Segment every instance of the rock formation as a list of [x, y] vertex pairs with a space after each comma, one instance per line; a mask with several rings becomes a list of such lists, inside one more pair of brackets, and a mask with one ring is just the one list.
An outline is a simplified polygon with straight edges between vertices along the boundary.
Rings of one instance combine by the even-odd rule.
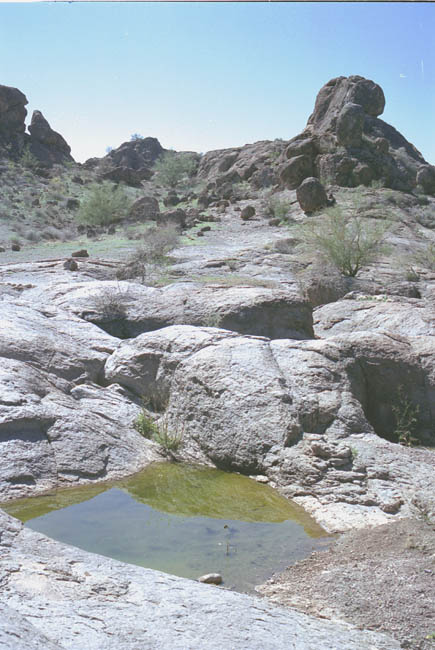
[[30, 135], [26, 134], [25, 119], [27, 115], [27, 111], [25, 107], [28, 103], [26, 96], [16, 88], [0, 85], [0, 154], [17, 159], [28, 149], [39, 162], [47, 166], [51, 166], [55, 163], [73, 162], [73, 159], [70, 154], [71, 149], [62, 136], [58, 133], [52, 130], [49, 124], [40, 111], [34, 111], [29, 129]]
[[207, 180], [210, 188], [223, 192], [221, 188], [247, 179], [255, 187], [265, 187], [278, 183], [289, 189], [296, 189], [307, 177], [316, 177], [324, 184], [333, 184], [346, 187], [368, 186], [373, 180], [382, 186], [408, 192], [415, 188], [417, 183], [426, 194], [435, 195], [435, 167], [427, 164], [420, 152], [393, 127], [378, 118], [385, 108], [385, 98], [381, 87], [371, 80], [356, 75], [348, 77], [340, 77], [330, 80], [318, 93], [314, 109], [303, 132], [287, 142], [279, 141], [264, 141], [242, 147], [208, 152], [202, 157], [198, 171], [198, 178]]
[[165, 151], [158, 140], [153, 137], [145, 137], [136, 139], [123, 143], [118, 148], [111, 150], [104, 158], [92, 158], [87, 160], [84, 164], [85, 168], [94, 170], [103, 179], [112, 180], [116, 182], [122, 181], [131, 186], [140, 187], [142, 180], [149, 180], [152, 175], [151, 167], [156, 161]]
[[350, 187], [369, 184], [373, 181], [377, 181], [384, 186], [404, 191], [412, 190], [418, 181], [425, 191], [432, 190], [432, 182], [425, 179], [433, 177], [433, 172], [421, 170], [427, 168], [432, 169], [413, 145], [391, 126], [379, 119], [384, 109], [385, 101], [383, 91], [376, 83], [359, 76], [333, 78], [319, 91], [313, 112], [304, 131], [289, 142], [285, 154], [287, 161], [281, 165], [280, 176], [282, 183], [293, 190], [308, 176], [316, 176], [324, 183]]

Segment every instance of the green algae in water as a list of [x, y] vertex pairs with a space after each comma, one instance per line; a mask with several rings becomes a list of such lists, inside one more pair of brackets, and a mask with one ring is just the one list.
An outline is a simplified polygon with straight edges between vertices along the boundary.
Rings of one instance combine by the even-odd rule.
[[223, 575], [225, 586], [240, 591], [250, 591], [273, 574], [307, 555], [314, 549], [324, 545], [326, 534], [303, 510], [268, 487], [240, 475], [227, 473], [214, 469], [167, 463], [152, 465], [140, 473], [122, 481], [59, 491], [53, 494], [16, 501], [2, 506], [8, 513], [24, 521], [28, 527], [66, 543], [123, 561], [189, 578], [196, 578], [205, 573], [218, 572]]

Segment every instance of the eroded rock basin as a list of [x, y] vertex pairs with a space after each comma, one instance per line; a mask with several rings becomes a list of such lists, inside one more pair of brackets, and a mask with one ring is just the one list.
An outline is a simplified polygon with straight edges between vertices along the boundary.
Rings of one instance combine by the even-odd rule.
[[63, 542], [122, 561], [159, 570], [186, 578], [196, 578], [204, 573], [217, 572], [223, 576], [225, 587], [239, 591], [250, 592], [275, 572], [306, 557], [312, 550], [326, 547], [331, 539], [301, 508], [280, 495], [271, 488], [243, 476], [208, 468], [169, 463], [155, 463], [136, 475], [122, 481], [58, 491], [39, 497], [19, 500], [4, 506], [5, 510], [25, 523], [30, 528]]

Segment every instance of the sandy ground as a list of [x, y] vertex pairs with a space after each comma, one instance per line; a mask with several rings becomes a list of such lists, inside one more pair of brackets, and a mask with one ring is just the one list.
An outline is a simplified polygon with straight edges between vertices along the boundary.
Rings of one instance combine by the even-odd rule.
[[401, 642], [401, 647], [416, 650], [435, 650], [435, 525], [420, 520], [403, 519], [391, 524], [352, 531], [341, 536], [328, 550], [315, 553], [309, 557], [275, 576], [256, 590], [275, 603], [296, 608], [301, 611], [322, 617], [350, 622], [361, 628], [385, 632]]

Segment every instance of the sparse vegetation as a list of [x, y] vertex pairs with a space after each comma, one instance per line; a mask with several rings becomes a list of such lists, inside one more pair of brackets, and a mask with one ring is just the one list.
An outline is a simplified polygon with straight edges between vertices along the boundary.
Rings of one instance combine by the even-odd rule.
[[158, 424], [152, 416], [144, 407], [133, 422], [134, 428], [145, 438], [153, 440], [162, 447], [165, 451], [176, 452], [179, 448], [182, 442], [184, 434], [184, 427], [178, 428], [174, 431], [169, 425], [168, 418], [164, 415]]
[[174, 152], [165, 152], [154, 165], [154, 170], [158, 176], [158, 180], [164, 185], [174, 188], [184, 180], [186, 180], [194, 173], [196, 166], [196, 162], [194, 156], [187, 154], [177, 154]]
[[142, 237], [140, 245], [130, 255], [118, 274], [119, 279], [139, 278], [143, 283], [155, 266], [164, 265], [167, 261], [167, 255], [169, 251], [176, 247], [179, 241], [179, 232], [173, 225], [157, 227], [151, 227], [146, 230]]
[[106, 226], [118, 222], [127, 216], [131, 201], [122, 187], [114, 185], [108, 182], [104, 182], [100, 184], [95, 183], [89, 189], [81, 203], [77, 215], [78, 222], [88, 225]]
[[419, 440], [416, 431], [418, 420], [419, 406], [414, 406], [405, 394], [405, 390], [403, 386], [400, 386], [397, 394], [397, 403], [392, 408], [395, 419], [395, 426], [394, 435], [398, 443], [405, 446], [412, 446], [418, 444]]
[[414, 252], [413, 259], [414, 262], [417, 266], [428, 269], [435, 272], [435, 242], [428, 242], [427, 244]]
[[125, 318], [127, 314], [127, 308], [125, 304], [127, 296], [118, 288], [108, 287], [93, 299], [93, 307], [107, 320], [116, 320]]
[[389, 222], [374, 223], [360, 217], [348, 217], [338, 208], [327, 208], [326, 215], [316, 219], [310, 219], [297, 230], [302, 242], [301, 247], [309, 254], [320, 258], [326, 263], [333, 266], [343, 275], [349, 277], [355, 277], [366, 266], [377, 259], [379, 255], [386, 251], [385, 238], [390, 226]]
[[280, 221], [287, 221], [289, 211], [290, 211], [292, 203], [287, 199], [281, 198], [277, 196], [270, 196], [267, 202], [267, 210], [270, 216], [280, 219]]

